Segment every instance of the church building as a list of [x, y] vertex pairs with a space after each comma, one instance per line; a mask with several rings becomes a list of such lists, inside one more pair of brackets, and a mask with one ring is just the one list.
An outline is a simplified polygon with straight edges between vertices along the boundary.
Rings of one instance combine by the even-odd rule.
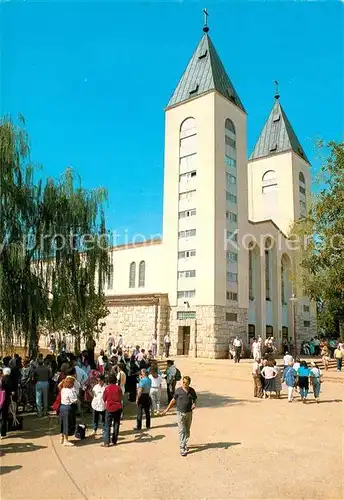
[[305, 215], [310, 197], [310, 163], [291, 125], [276, 93], [274, 103], [251, 155], [247, 154], [247, 116], [245, 108], [224, 67], [209, 35], [206, 24], [203, 35], [168, 103], [165, 112], [165, 151], [163, 219], [163, 238], [111, 248], [112, 270], [105, 288], [109, 313], [105, 319], [106, 325], [97, 345], [105, 346], [108, 335], [123, 335], [125, 345], [140, 345], [148, 349], [153, 335], [157, 338], [160, 354], [162, 353], [164, 335], [170, 334], [172, 354], [219, 358], [227, 357], [229, 344], [235, 335], [239, 335], [247, 347], [254, 336], [273, 336], [279, 346], [285, 338], [292, 341], [294, 324], [298, 343], [316, 335], [316, 306], [306, 297], [292, 298], [294, 291], [291, 276], [295, 266], [295, 256], [287, 236], [294, 221]]

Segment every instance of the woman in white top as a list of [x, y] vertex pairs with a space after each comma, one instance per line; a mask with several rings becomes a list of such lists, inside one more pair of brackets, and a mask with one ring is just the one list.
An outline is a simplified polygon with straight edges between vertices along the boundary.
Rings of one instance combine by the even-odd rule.
[[92, 388], [92, 394], [93, 398], [91, 403], [92, 411], [92, 423], [93, 431], [91, 436], [96, 436], [98, 428], [99, 419], [101, 418], [103, 433], [105, 428], [105, 404], [103, 398], [105, 387], [105, 375], [100, 375], [96, 385]]
[[73, 446], [74, 444], [69, 441], [68, 437], [75, 434], [76, 420], [75, 416], [76, 414], [76, 404], [78, 399], [77, 392], [75, 385], [75, 380], [73, 376], [69, 376], [63, 380], [62, 385], [61, 394], [60, 417], [61, 444], [63, 444], [66, 446]]
[[271, 392], [276, 392], [275, 378], [277, 374], [277, 371], [273, 365], [269, 360], [262, 370], [261, 373], [264, 379], [264, 398], [268, 397], [267, 396], [268, 391], [269, 393], [269, 399], [271, 396]]
[[162, 378], [159, 374], [155, 365], [151, 365], [151, 372], [149, 376], [149, 378], [151, 381], [150, 397], [152, 402], [152, 414], [154, 415], [158, 415], [160, 411], [161, 390], [162, 384]]

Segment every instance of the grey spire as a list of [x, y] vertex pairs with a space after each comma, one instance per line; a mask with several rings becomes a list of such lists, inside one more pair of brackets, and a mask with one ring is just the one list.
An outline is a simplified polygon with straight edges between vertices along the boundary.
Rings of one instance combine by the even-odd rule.
[[271, 112], [265, 124], [249, 159], [251, 160], [261, 158], [283, 152], [293, 151], [306, 161], [308, 163], [310, 163], [281, 105], [279, 101], [279, 95], [275, 97], [275, 102]]
[[205, 32], [194, 53], [169, 102], [167, 107], [170, 107], [210, 91], [215, 90], [231, 101], [237, 106], [245, 112], [243, 105], [231, 81], [228, 76], [212, 42], [207, 32]]

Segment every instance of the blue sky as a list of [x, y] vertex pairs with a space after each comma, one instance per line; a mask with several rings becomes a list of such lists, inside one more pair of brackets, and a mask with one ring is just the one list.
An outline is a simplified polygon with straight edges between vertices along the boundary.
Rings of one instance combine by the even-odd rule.
[[[202, 34], [202, 4], [189, 1], [129, 2], [1, 2], [1, 90], [0, 113], [24, 114], [32, 146], [32, 159], [43, 164], [46, 174], [58, 177], [67, 166], [72, 166], [81, 176], [85, 187], [105, 186], [110, 192], [107, 212], [108, 228], [131, 234], [141, 231], [146, 237], [162, 231], [162, 216], [164, 123], [164, 108]], [[232, 2], [208, 1], [210, 35], [248, 113], [248, 146], [251, 151], [273, 103], [273, 80], [280, 80], [281, 103], [316, 170], [320, 163], [315, 157], [314, 141], [318, 136], [328, 140], [342, 138], [344, 109], [343, 98], [344, 27], [343, 4], [338, 1], [318, 2]]]

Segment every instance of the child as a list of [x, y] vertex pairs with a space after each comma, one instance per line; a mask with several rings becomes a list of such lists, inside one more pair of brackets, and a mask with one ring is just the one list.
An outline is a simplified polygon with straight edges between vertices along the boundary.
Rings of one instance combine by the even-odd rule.
[[96, 436], [98, 428], [99, 417], [101, 418], [102, 428], [104, 434], [105, 424], [105, 404], [103, 398], [105, 387], [105, 375], [100, 375], [97, 381], [97, 384], [93, 387], [92, 392], [93, 399], [91, 404], [93, 420], [92, 421], [93, 432], [92, 432], [91, 436]]

